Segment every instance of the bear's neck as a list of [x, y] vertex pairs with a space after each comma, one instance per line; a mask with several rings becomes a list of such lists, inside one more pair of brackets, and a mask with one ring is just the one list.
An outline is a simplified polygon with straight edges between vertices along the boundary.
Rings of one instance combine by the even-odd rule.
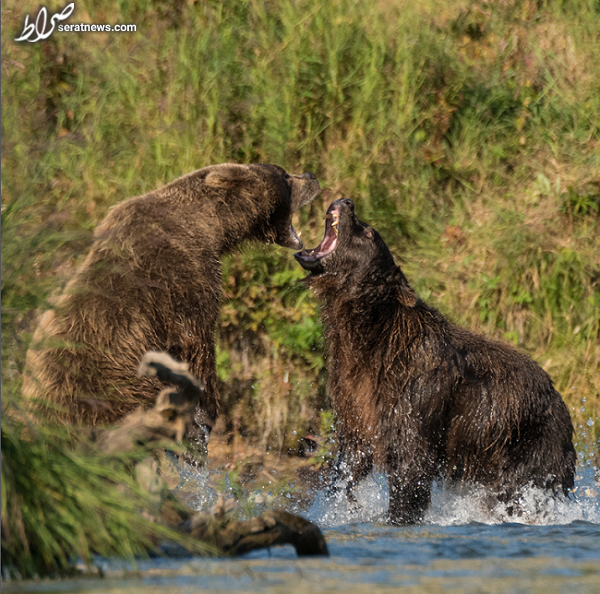
[[[238, 196], [230, 195], [227, 200], [212, 200], [197, 193], [191, 192], [185, 195], [176, 197], [180, 207], [176, 209], [181, 220], [180, 224], [190, 231], [180, 235], [192, 250], [204, 252], [208, 249], [220, 256], [228, 253], [245, 241], [256, 240], [274, 243], [276, 234], [270, 223], [270, 218], [275, 207], [269, 203], [261, 204], [242, 195]], [[163, 222], [173, 216], [173, 198], [171, 188], [167, 186], [148, 196], [159, 210], [162, 204], [165, 214]]]
[[220, 248], [220, 253], [225, 254], [229, 253], [245, 241], [258, 241], [266, 243], [275, 243], [276, 233], [270, 223], [270, 213], [260, 212], [255, 212], [249, 213], [247, 209], [241, 209], [240, 216], [236, 222], [229, 223], [222, 228]]
[[377, 273], [371, 273], [358, 278], [354, 275], [336, 275], [326, 274], [309, 280], [309, 284], [323, 301], [323, 318], [330, 347], [350, 349], [374, 353], [387, 348], [398, 328], [403, 326], [402, 319], [411, 317], [411, 313], [419, 301], [400, 268], [394, 265]]

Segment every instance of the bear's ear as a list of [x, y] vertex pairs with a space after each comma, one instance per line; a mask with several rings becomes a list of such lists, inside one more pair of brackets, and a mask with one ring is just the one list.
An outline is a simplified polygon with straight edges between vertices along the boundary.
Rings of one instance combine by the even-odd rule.
[[246, 165], [238, 164], [224, 164], [215, 166], [213, 170], [209, 172], [205, 179], [207, 185], [214, 188], [230, 188], [241, 183], [248, 182], [256, 178], [256, 174]]
[[359, 221], [359, 224], [363, 227], [363, 231], [367, 238], [372, 239], [374, 238], [374, 231], [372, 227], [361, 221]]

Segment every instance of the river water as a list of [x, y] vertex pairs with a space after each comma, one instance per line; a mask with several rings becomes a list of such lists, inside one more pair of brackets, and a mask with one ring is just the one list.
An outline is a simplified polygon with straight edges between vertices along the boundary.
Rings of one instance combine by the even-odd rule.
[[[82, 578], [70, 580], [2, 584], [5, 592], [131, 593], [136, 594], [208, 592], [306, 594], [321, 592], [366, 593], [370, 594], [391, 592], [422, 593], [451, 592], [455, 593], [600, 594], [600, 476], [590, 463], [579, 467], [574, 498], [566, 501], [547, 500], [537, 492], [527, 493], [522, 506], [527, 512], [516, 520], [505, 515], [502, 510], [484, 511], [479, 493], [459, 494], [440, 489], [434, 491], [431, 509], [423, 526], [393, 527], [381, 522], [388, 503], [384, 477], [374, 475], [358, 489], [359, 510], [349, 511], [343, 497], [331, 502], [319, 491], [308, 509], [301, 509], [291, 496], [288, 509], [300, 512], [323, 528], [330, 552], [330, 558], [297, 558], [294, 549], [286, 546], [251, 553], [240, 559], [142, 559], [135, 569], [125, 569], [118, 562], [102, 561], [105, 578]], [[206, 506], [215, 497], [198, 494], [197, 507]], [[196, 482], [208, 489], [207, 476], [198, 476]]]

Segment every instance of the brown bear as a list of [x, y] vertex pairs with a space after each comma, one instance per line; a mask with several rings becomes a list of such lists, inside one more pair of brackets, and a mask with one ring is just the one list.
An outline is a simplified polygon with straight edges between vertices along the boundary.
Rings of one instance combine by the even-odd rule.
[[210, 430], [218, 411], [215, 363], [214, 333], [221, 294], [221, 257], [246, 240], [256, 240], [301, 250], [302, 244], [292, 225], [292, 214], [320, 193], [320, 186], [314, 174], [289, 175], [279, 166], [266, 164], [221, 164], [207, 167], [188, 174], [157, 190], [128, 199], [114, 207], [96, 229], [92, 248], [81, 267], [58, 300], [56, 307], [43, 315], [27, 356], [23, 395], [70, 422], [113, 423], [140, 404], [152, 405], [160, 385], [156, 378], [136, 378], [137, 363], [146, 351], [165, 351], [177, 359], [187, 361], [191, 373], [204, 382], [206, 393], [197, 421], [204, 431]]
[[322, 316], [326, 331], [329, 393], [338, 421], [341, 460], [349, 467], [348, 497], [352, 498], [351, 488], [376, 466], [388, 472], [390, 496], [389, 521], [400, 524], [421, 522], [430, 501], [433, 480], [443, 479], [447, 485], [483, 485], [493, 501], [506, 503], [509, 511], [525, 486], [532, 485], [554, 495], [568, 492], [573, 487], [576, 455], [572, 440], [573, 427], [567, 408], [548, 375], [534, 361], [507, 345], [484, 338], [452, 324], [435, 309], [418, 298], [377, 231], [355, 217], [353, 200], [341, 199], [332, 203], [327, 212], [324, 240], [317, 248], [296, 253], [295, 258], [310, 273], [306, 280], [323, 301]]

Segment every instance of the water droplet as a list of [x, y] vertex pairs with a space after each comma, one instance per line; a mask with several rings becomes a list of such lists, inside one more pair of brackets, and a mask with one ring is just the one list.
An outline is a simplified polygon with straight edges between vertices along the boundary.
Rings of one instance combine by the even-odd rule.
[[592, 427], [594, 424], [594, 420], [590, 418], [587, 422], [587, 426]]

